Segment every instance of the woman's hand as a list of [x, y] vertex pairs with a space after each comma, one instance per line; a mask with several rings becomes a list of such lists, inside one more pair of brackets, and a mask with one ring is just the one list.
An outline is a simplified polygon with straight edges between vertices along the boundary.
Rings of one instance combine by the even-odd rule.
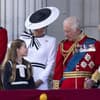
[[43, 81], [39, 79], [39, 81], [38, 79], [35, 83], [36, 88], [38, 88], [43, 82]]
[[86, 78], [84, 84], [84, 88], [87, 89], [93, 88], [94, 84], [95, 86], [95, 81], [94, 81], [90, 78]]

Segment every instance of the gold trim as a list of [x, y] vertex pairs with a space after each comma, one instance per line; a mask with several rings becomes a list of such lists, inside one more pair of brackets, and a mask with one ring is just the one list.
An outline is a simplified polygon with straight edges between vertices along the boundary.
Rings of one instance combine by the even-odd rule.
[[53, 80], [53, 89], [59, 89], [59, 80]]
[[86, 77], [90, 77], [91, 75], [91, 73], [90, 72], [82, 71], [73, 71], [71, 72], [64, 72], [63, 75], [64, 78], [77, 78]]
[[71, 53], [74, 54], [75, 52], [76, 47], [79, 41], [83, 39], [86, 35], [85, 33], [81, 33], [78, 37], [77, 39], [73, 44], [68, 50], [64, 50], [63, 42], [62, 44], [61, 42], [61, 47], [62, 55], [64, 56], [64, 60], [63, 63], [64, 65], [66, 61], [71, 54]]

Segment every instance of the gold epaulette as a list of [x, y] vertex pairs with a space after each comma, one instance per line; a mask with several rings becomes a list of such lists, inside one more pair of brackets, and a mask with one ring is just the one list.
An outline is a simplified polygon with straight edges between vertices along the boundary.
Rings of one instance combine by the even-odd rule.
[[59, 89], [59, 80], [53, 80], [53, 89]]

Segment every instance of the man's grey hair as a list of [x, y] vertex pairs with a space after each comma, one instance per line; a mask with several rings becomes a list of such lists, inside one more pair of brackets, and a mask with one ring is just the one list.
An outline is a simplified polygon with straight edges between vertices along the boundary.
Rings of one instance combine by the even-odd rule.
[[73, 16], [66, 18], [63, 23], [64, 24], [69, 24], [73, 30], [80, 29], [80, 23], [79, 19], [74, 16]]

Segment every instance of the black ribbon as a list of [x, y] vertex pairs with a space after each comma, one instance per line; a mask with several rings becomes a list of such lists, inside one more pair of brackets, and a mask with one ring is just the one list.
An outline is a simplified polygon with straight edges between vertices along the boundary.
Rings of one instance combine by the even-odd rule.
[[[31, 38], [31, 41], [29, 47], [31, 47], [35, 46], [37, 50], [39, 49], [39, 45], [37, 44], [40, 44], [35, 42], [35, 38], [30, 29], [30, 33], [29, 33], [25, 31], [23, 32], [25, 33], [20, 35], [24, 37], [27, 39]], [[38, 39], [37, 41], [39, 42]]]

